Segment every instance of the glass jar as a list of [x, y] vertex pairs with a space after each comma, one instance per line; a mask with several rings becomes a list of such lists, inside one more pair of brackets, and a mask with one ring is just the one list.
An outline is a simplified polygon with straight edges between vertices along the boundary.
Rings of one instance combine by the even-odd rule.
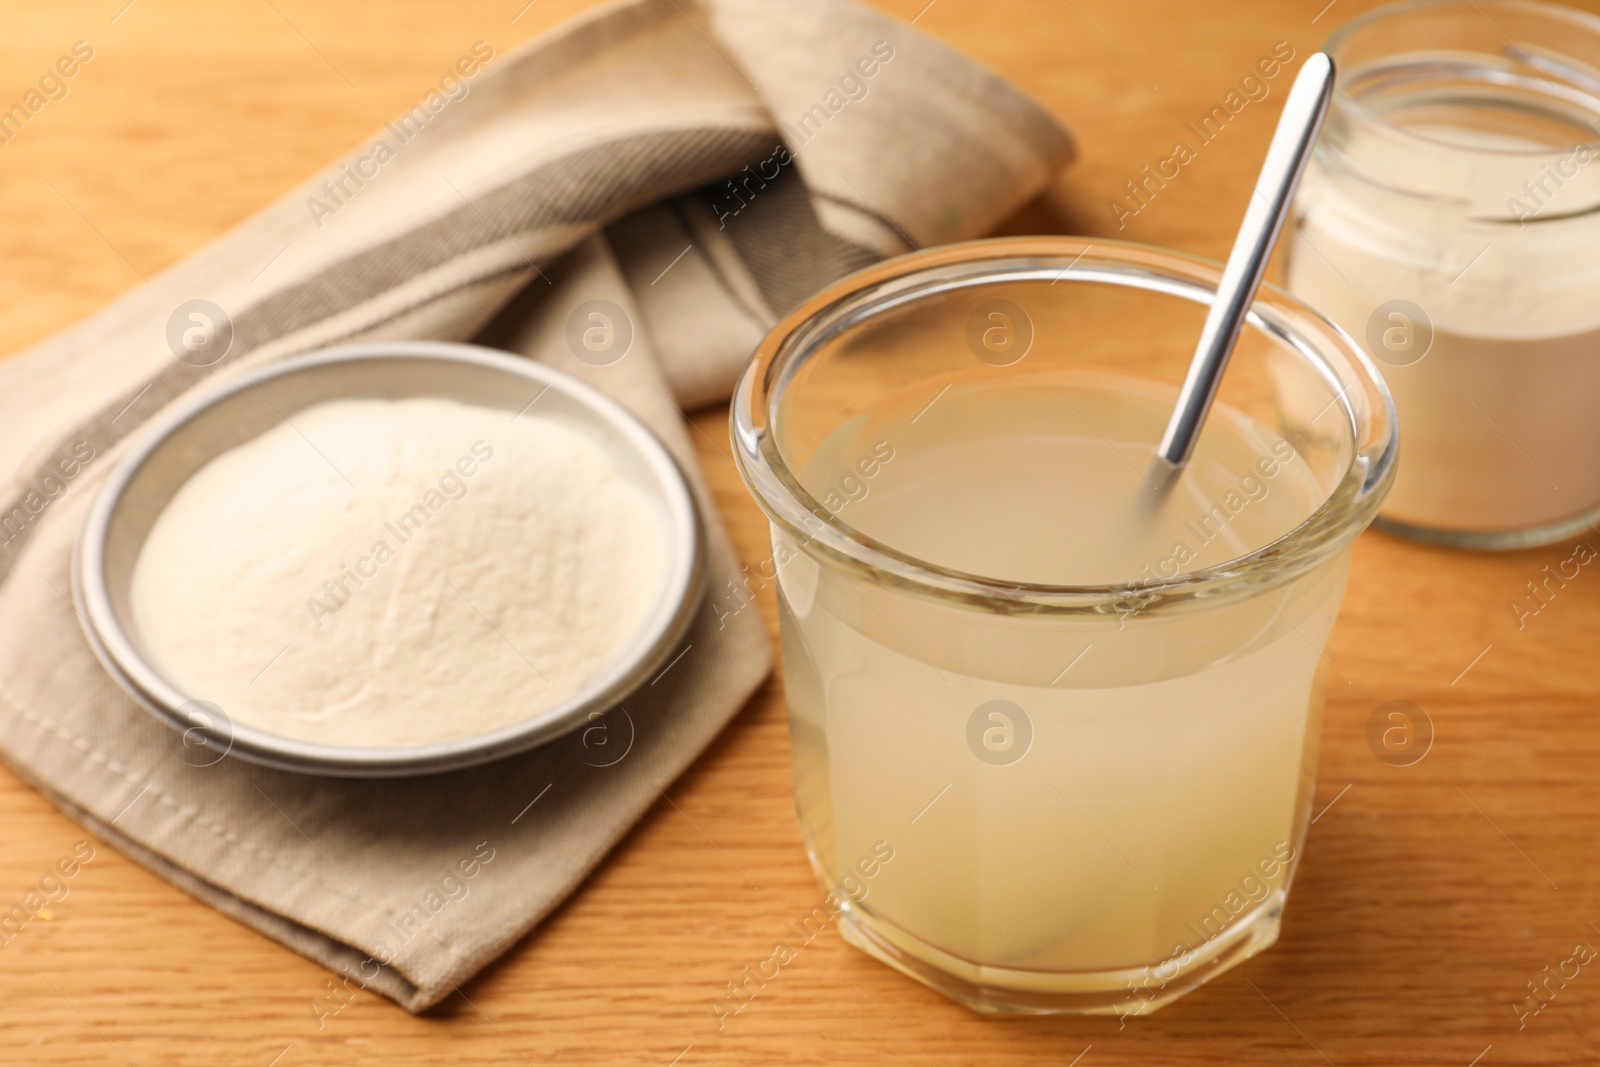
[[1365, 342], [1393, 392], [1405, 438], [1405, 457], [1378, 523], [1401, 534], [1464, 547], [1501, 550], [1564, 540], [1600, 517], [1600, 127], [1600, 18], [1554, 5], [1506, 0], [1426, 0], [1380, 8], [1342, 27], [1326, 45], [1340, 73], [1329, 117], [1294, 206], [1285, 257], [1287, 288]]
[[[1023, 581], [1004, 544], [1019, 534], [1017, 516], [981, 496], [991, 480], [1052, 507], [1065, 538], [1079, 522], [1141, 522], [1139, 512], [1106, 516], [1108, 501], [1063, 491], [1044, 449], [1051, 429], [1071, 424], [1090, 446], [1098, 434], [1131, 465], [1148, 462], [1220, 275], [1217, 266], [1145, 246], [1068, 238], [1006, 238], [914, 253], [850, 276], [797, 309], [762, 342], [733, 399], [733, 438], [740, 474], [771, 522], [798, 815], [810, 857], [847, 941], [976, 1010], [1137, 1014], [1162, 1005], [1273, 943], [1310, 814], [1329, 633], [1342, 596], [1351, 542], [1371, 520], [1390, 482], [1396, 443], [1393, 407], [1373, 365], [1347, 337], [1309, 308], [1267, 286], [1256, 303], [1201, 441], [1247, 442], [1219, 469], [1238, 490], [1171, 504], [1196, 509], [1193, 521], [1174, 527], [1217, 562], [1172, 553], [1098, 585]], [[1294, 494], [1306, 489], [1304, 512], [1277, 534], [1217, 548]], [[1098, 388], [1153, 413], [1131, 437], [1085, 406]], [[997, 554], [991, 569], [951, 565], [945, 550]], [[907, 549], [957, 532], [935, 562]], [[897, 536], [885, 522], [906, 507], [916, 516]], [[961, 492], [941, 477], [965, 464]]]

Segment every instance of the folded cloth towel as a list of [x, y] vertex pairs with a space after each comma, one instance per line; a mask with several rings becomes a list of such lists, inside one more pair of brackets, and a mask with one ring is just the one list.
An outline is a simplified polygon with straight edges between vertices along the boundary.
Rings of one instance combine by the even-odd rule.
[[[416, 1012], [432, 1005], [487, 964], [559, 904], [747, 700], [770, 671], [770, 652], [755, 613], [729, 610], [740, 570], [697, 472], [681, 409], [724, 398], [750, 349], [780, 313], [845, 271], [916, 245], [978, 236], [1041, 189], [1070, 152], [1065, 132], [1018, 91], [942, 45], [848, 0], [632, 0], [603, 8], [510, 55], [478, 42], [421, 102], [324, 174], [91, 319], [0, 365], [0, 752], [15, 770], [107, 842], [199, 899]], [[239, 371], [331, 343], [396, 339], [480, 340], [559, 366], [617, 398], [652, 427], [687, 470], [708, 522], [711, 591], [680, 658], [658, 679], [594, 725], [538, 750], [473, 770], [408, 780], [360, 781], [304, 777], [227, 759], [207, 767], [118, 689], [90, 654], [70, 600], [69, 556], [90, 499], [140, 426], [179, 399]], [[196, 352], [181, 343], [197, 305], [218, 329]]]

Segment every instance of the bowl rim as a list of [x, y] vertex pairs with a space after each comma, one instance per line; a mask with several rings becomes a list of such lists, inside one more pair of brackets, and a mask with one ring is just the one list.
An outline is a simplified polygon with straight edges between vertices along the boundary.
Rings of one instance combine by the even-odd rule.
[[128, 633], [132, 626], [113, 607], [106, 570], [106, 538], [132, 480], [180, 429], [216, 406], [267, 382], [346, 363], [402, 359], [458, 364], [464, 373], [506, 372], [562, 393], [595, 415], [642, 458], [661, 489], [655, 495], [666, 513], [675, 549], [669, 559], [660, 599], [647, 611], [629, 646], [621, 647], [600, 673], [567, 699], [512, 724], [484, 733], [419, 745], [393, 746], [344, 746], [291, 738], [231, 721], [223, 710], [227, 746], [223, 754], [279, 769], [317, 775], [360, 778], [413, 776], [456, 770], [491, 762], [550, 742], [614, 707], [654, 675], [677, 649], [697, 615], [706, 590], [705, 526], [684, 472], [659, 438], [632, 412], [580, 379], [534, 360], [477, 345], [423, 341], [369, 342], [323, 348], [248, 370], [215, 387], [199, 391], [140, 429], [142, 437], [116, 464], [97, 493], [75, 543], [72, 562], [73, 595], [80, 624], [96, 657], [129, 696], [180, 735], [211, 729], [182, 708], [205, 700], [188, 696], [142, 655]]

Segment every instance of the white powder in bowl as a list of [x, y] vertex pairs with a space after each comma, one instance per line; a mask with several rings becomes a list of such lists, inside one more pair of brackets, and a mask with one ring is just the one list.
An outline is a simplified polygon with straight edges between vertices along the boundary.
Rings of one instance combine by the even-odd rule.
[[600, 444], [560, 421], [435, 399], [326, 401], [210, 461], [185, 482], [153, 525], [136, 563], [131, 592], [133, 619], [155, 664], [188, 696], [216, 704], [235, 722], [278, 735], [342, 746], [416, 745], [480, 734], [523, 720], [575, 693], [618, 651], [660, 593], [667, 567], [665, 520], [645, 494], [622, 475]]

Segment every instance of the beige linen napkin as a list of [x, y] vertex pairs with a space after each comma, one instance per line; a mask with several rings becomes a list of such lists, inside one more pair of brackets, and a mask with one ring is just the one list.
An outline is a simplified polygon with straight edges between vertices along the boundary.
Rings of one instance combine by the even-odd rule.
[[[1044, 112], [991, 74], [911, 29], [844, 0], [637, 0], [608, 7], [510, 55], [473, 43], [410, 111], [305, 186], [90, 320], [0, 365], [0, 748], [11, 767], [105, 840], [198, 898], [413, 1011], [437, 1003], [555, 908], [744, 703], [770, 670], [770, 654], [756, 615], [727, 609], [740, 570], [696, 470], [680, 409], [723, 399], [754, 342], [794, 302], [851, 268], [919, 244], [977, 236], [1040, 190], [1069, 152], [1065, 134]], [[709, 528], [711, 591], [678, 661], [601, 721], [539, 750], [473, 770], [396, 782], [300, 777], [228, 758], [206, 767], [121, 692], [90, 655], [70, 601], [69, 553], [90, 500], [141, 425], [178, 399], [246, 368], [336, 342], [479, 338], [585, 378], [641, 415], [688, 470]], [[198, 299], [227, 316], [198, 357], [180, 343]], [[621, 332], [580, 338], [598, 306]]]

